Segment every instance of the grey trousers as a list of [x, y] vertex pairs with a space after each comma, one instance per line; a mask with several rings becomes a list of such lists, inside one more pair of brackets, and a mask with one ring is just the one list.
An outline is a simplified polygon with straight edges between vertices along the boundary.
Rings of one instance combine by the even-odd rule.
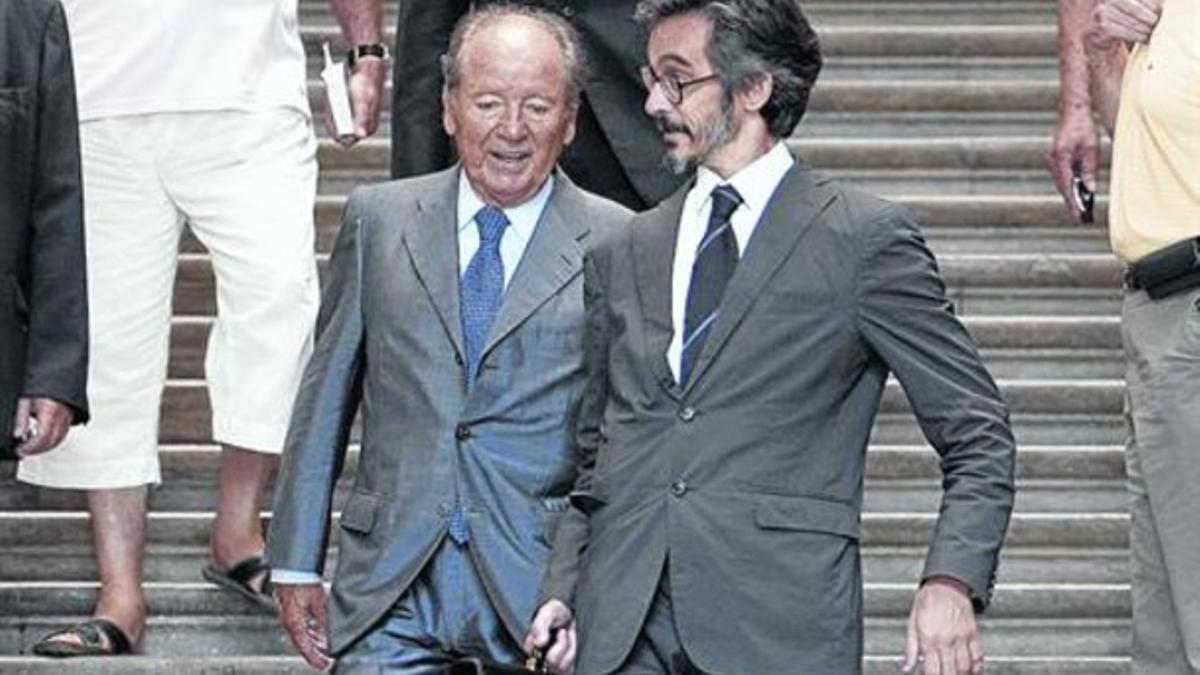
[[1126, 293], [1122, 314], [1122, 333], [1126, 358], [1126, 413], [1128, 425], [1127, 469], [1131, 502], [1131, 571], [1133, 614], [1133, 675], [1200, 675], [1200, 454], [1200, 289], [1155, 301], [1140, 291]]
[[497, 614], [475, 569], [467, 546], [456, 545], [447, 537], [416, 581], [402, 596], [380, 622], [338, 657], [333, 672], [338, 675], [440, 675], [455, 659], [465, 656], [482, 657], [496, 662], [523, 663], [525, 656]]

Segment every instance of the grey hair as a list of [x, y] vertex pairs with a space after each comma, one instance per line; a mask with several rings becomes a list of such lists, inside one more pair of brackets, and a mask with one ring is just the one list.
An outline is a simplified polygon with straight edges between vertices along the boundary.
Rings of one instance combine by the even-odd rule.
[[698, 13], [711, 20], [712, 32], [706, 53], [729, 96], [755, 78], [770, 75], [773, 80], [773, 93], [761, 112], [773, 137], [781, 139], [790, 136], [806, 110], [810, 92], [823, 65], [817, 35], [803, 15], [795, 0], [641, 0], [636, 11], [636, 19], [651, 31], [664, 20], [684, 14]]
[[528, 18], [540, 24], [553, 36], [559, 47], [567, 75], [567, 100], [570, 105], [578, 107], [587, 75], [587, 61], [579, 34], [565, 18], [546, 10], [519, 4], [504, 2], [473, 9], [458, 21], [452, 33], [447, 52], [441, 56], [444, 98], [453, 92], [460, 84], [462, 67], [461, 60], [463, 50], [466, 44], [478, 31], [503, 19], [514, 16]]

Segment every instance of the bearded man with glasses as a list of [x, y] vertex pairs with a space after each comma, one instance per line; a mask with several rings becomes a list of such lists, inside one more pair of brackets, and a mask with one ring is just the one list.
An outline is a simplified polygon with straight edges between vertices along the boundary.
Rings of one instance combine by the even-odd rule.
[[576, 434], [580, 471], [568, 510], [555, 533], [554, 551], [526, 649], [548, 645], [551, 666], [585, 675], [615, 673], [861, 673], [863, 649], [863, 597], [859, 532], [867, 443], [889, 373], [897, 377], [928, 440], [941, 456], [944, 492], [935, 533], [909, 618], [906, 665], [932, 675], [980, 673], [984, 658], [975, 614], [987, 607], [1012, 506], [1015, 447], [1005, 406], [969, 335], [953, 313], [933, 258], [911, 216], [896, 205], [815, 175], [784, 144], [803, 114], [822, 61], [815, 35], [793, 0], [645, 0], [638, 13], [649, 28], [646, 111], [656, 121], [676, 171], [697, 167], [696, 178], [669, 199], [604, 239], [584, 257], [587, 378]]

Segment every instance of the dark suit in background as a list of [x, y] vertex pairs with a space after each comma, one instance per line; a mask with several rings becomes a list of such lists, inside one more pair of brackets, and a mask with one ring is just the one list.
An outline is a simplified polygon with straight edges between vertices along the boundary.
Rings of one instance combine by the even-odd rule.
[[1006, 409], [967, 332], [951, 311], [931, 253], [908, 215], [887, 202], [816, 177], [799, 162], [784, 176], [727, 287], [716, 319], [685, 387], [676, 383], [666, 357], [672, 334], [671, 265], [686, 189], [595, 246], [585, 262], [588, 386], [580, 408], [579, 440], [584, 461], [570, 512], [559, 527], [543, 599], [558, 598], [574, 607], [580, 639], [577, 670], [581, 675], [607, 674], [636, 660], [639, 632], [649, 612], [653, 623], [662, 618], [700, 671], [718, 673], [860, 673], [863, 603], [860, 564], [860, 515], [868, 439], [889, 373], [898, 378], [930, 443], [941, 454], [945, 496], [922, 578], [948, 576], [964, 583], [978, 609], [987, 605], [1012, 505], [1015, 450]]
[[84, 267], [83, 210], [74, 81], [67, 27], [61, 6], [54, 0], [3, 0], [0, 4], [0, 455], [9, 450], [15, 409], [19, 398], [51, 398], [72, 408], [75, 423], [86, 421], [87, 303]]
[[[632, 19], [636, 0], [525, 0], [524, 4], [548, 9], [568, 18], [583, 38], [590, 70], [578, 116], [576, 136], [559, 163], [578, 186], [640, 211], [670, 195], [686, 179], [670, 172], [662, 166], [664, 146], [651, 118], [641, 112], [645, 94], [637, 68], [644, 60], [644, 30]], [[439, 58], [446, 50], [455, 22], [473, 6], [493, 4], [487, 0], [400, 0], [394, 59], [392, 123], [392, 177], [401, 178], [443, 169], [455, 162], [453, 147], [442, 128], [442, 78]]]

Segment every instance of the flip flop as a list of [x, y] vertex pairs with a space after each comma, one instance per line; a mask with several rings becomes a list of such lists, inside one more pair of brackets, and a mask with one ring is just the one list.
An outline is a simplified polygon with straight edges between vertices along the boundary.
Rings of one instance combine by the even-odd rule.
[[[237, 563], [226, 571], [221, 571], [211, 564], [207, 565], [202, 571], [202, 576], [208, 581], [216, 585], [222, 590], [244, 599], [271, 613], [276, 612], [277, 608], [273, 595], [273, 586], [269, 578], [269, 568], [261, 556], [252, 556]], [[262, 581], [261, 590], [255, 589], [250, 582], [263, 573], [267, 574]]]
[[[64, 658], [84, 656], [112, 656], [133, 654], [133, 648], [128, 636], [114, 623], [104, 618], [92, 618], [69, 628], [53, 632], [41, 638], [32, 648], [32, 653], [41, 656]], [[78, 641], [58, 639], [63, 637], [76, 637]]]

